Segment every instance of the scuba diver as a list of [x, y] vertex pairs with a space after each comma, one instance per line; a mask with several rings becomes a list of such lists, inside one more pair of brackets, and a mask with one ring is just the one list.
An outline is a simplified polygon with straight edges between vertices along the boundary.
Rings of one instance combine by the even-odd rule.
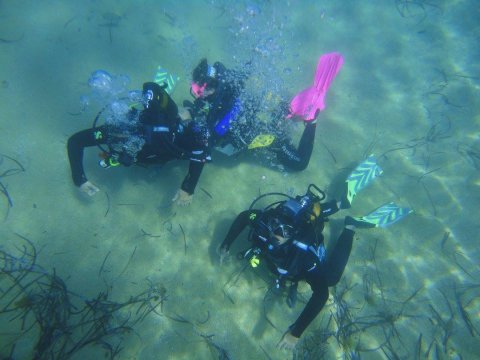
[[[278, 161], [288, 169], [296, 171], [304, 170], [308, 165], [313, 149], [318, 114], [325, 108], [324, 98], [330, 85], [343, 65], [343, 56], [338, 53], [329, 53], [321, 56], [318, 63], [313, 85], [297, 94], [290, 103], [282, 101], [276, 110], [270, 114], [271, 121], [258, 121], [257, 117], [262, 100], [246, 95], [243, 89], [248, 74], [228, 69], [221, 63], [217, 62], [212, 65], [208, 64], [207, 59], [202, 59], [193, 72], [192, 77], [191, 94], [195, 99], [193, 103], [185, 100], [184, 107], [189, 111], [185, 118], [205, 118], [212, 136], [211, 142], [215, 149], [228, 155], [232, 155], [246, 149], [267, 148], [276, 154]], [[305, 127], [298, 146], [293, 145], [286, 129], [285, 119], [294, 118], [303, 120]]]
[[[97, 146], [103, 151], [103, 159], [99, 162], [102, 167], [107, 168], [120, 165], [129, 166], [133, 164], [163, 164], [174, 159], [190, 159], [188, 172], [172, 201], [181, 206], [190, 204], [193, 198], [193, 194], [205, 163], [210, 160], [208, 139], [209, 132], [206, 126], [198, 121], [191, 121], [184, 124], [180, 122], [177, 106], [162, 86], [153, 82], [145, 82], [143, 86], [141, 101], [144, 107], [141, 111], [122, 102], [114, 102], [105, 108], [97, 115], [92, 128], [81, 131], [71, 136], [68, 141], [68, 155], [74, 184], [91, 196], [100, 190], [86, 178], [83, 166], [83, 153], [85, 147]], [[106, 117], [104, 125], [96, 126], [100, 117]]]
[[[364, 217], [345, 216], [344, 228], [333, 249], [327, 253], [324, 245], [323, 228], [329, 217], [342, 209], [350, 208], [356, 194], [383, 172], [371, 155], [353, 171], [345, 182], [344, 194], [339, 201], [333, 200], [324, 202], [326, 194], [313, 184], [309, 185], [305, 195], [293, 197], [276, 193], [262, 195], [253, 202], [248, 210], [242, 212], [236, 217], [220, 247], [220, 264], [228, 256], [231, 245], [246, 227], [251, 228], [248, 238], [252, 246], [238, 257], [248, 260], [252, 267], [256, 267], [264, 260], [271, 271], [277, 276], [271, 289], [281, 291], [289, 283], [287, 299], [287, 305], [292, 308], [296, 302], [298, 281], [306, 281], [311, 287], [312, 295], [298, 318], [287, 330], [278, 344], [280, 348], [293, 349], [304, 331], [315, 318], [327, 302], [329, 294], [328, 288], [334, 286], [339, 282], [348, 261], [356, 228], [364, 228], [385, 227], [401, 219], [413, 211], [407, 208], [401, 208], [393, 203], [387, 203]], [[277, 201], [261, 210], [254, 209], [254, 205], [259, 199], [270, 195], [284, 195], [288, 200]]]

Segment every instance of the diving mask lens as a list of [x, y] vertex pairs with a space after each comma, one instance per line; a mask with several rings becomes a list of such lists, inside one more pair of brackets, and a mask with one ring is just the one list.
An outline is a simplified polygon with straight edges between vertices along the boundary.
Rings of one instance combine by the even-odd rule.
[[281, 237], [288, 240], [292, 238], [293, 234], [293, 227], [289, 225], [284, 224], [280, 224], [274, 229], [273, 230], [273, 234]]

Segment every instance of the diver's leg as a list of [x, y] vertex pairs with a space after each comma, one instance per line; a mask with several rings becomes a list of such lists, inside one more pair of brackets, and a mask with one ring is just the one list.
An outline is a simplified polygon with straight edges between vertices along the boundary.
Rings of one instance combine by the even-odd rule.
[[339, 281], [344, 271], [348, 261], [351, 251], [352, 247], [353, 239], [355, 233], [352, 229], [345, 228], [337, 241], [333, 250], [328, 256], [326, 265], [327, 273], [326, 277], [327, 281], [329, 287], [336, 285]]
[[316, 127], [316, 123], [309, 122], [305, 123], [305, 128], [300, 141], [298, 149], [300, 156], [305, 164], [305, 167], [307, 167], [312, 153], [315, 139]]
[[288, 143], [283, 144], [277, 151], [277, 156], [281, 163], [290, 169], [296, 171], [301, 171], [305, 169], [308, 165], [310, 160], [313, 149], [315, 137], [316, 129], [316, 123], [310, 122], [304, 124], [306, 125], [299, 143], [298, 149], [295, 149], [292, 144]]

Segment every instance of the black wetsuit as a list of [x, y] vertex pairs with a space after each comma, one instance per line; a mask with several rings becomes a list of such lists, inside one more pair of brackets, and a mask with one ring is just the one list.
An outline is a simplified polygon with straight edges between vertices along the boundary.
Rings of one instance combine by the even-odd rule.
[[[190, 159], [189, 170], [180, 188], [188, 193], [193, 194], [205, 163], [210, 160], [209, 149], [209, 131], [201, 123], [193, 121], [185, 125], [179, 123], [177, 106], [165, 92], [154, 83], [144, 83], [144, 90], [153, 90], [153, 98], [149, 103], [149, 107], [140, 112], [138, 118], [138, 125], [133, 134], [145, 142], [139, 152], [135, 154], [135, 160], [124, 153], [113, 154], [121, 164], [128, 166], [134, 162], [145, 164], [157, 163], [162, 164], [174, 159]], [[107, 126], [83, 130], [70, 137], [67, 146], [73, 181], [79, 187], [87, 181], [83, 166], [83, 156], [84, 148], [99, 145], [110, 145], [125, 142], [128, 138], [118, 136], [115, 127]], [[137, 110], [132, 109], [129, 114], [133, 116]]]
[[[247, 75], [227, 69], [222, 63], [217, 62], [213, 65], [216, 75], [217, 85], [213, 94], [203, 98], [198, 98], [194, 101], [191, 111], [192, 118], [205, 117], [212, 136], [212, 146], [229, 143], [238, 149], [245, 149], [252, 140], [258, 135], [272, 133], [267, 125], [257, 122], [256, 115], [260, 106], [259, 100], [248, 96], [242, 91]], [[278, 134], [278, 128], [275, 132], [275, 142], [269, 147], [276, 155], [281, 164], [294, 171], [304, 170], [308, 165], [313, 149], [315, 137], [316, 123], [306, 123], [298, 148], [293, 145], [290, 138], [287, 134]], [[283, 109], [272, 115], [275, 121], [284, 121], [288, 111], [288, 104], [282, 104]], [[231, 115], [230, 121], [225, 120]], [[242, 121], [237, 120], [242, 117]]]
[[304, 331], [315, 318], [328, 300], [329, 293], [328, 288], [338, 283], [346, 266], [352, 246], [354, 231], [348, 229], [344, 229], [331, 253], [324, 257], [323, 236], [321, 232], [324, 222], [328, 216], [339, 211], [335, 200], [321, 204], [321, 215], [313, 222], [305, 223], [292, 241], [278, 248], [271, 249], [261, 237], [265, 238], [265, 220], [272, 215], [272, 210], [263, 211], [257, 210], [248, 210], [241, 213], [237, 216], [221, 246], [226, 251], [245, 228], [249, 226], [254, 229], [250, 238], [254, 247], [260, 249], [260, 254], [266, 261], [269, 267], [276, 275], [285, 280], [296, 282], [303, 280], [309, 284], [313, 292], [311, 297], [299, 317], [290, 327], [291, 334], [297, 337], [301, 336]]

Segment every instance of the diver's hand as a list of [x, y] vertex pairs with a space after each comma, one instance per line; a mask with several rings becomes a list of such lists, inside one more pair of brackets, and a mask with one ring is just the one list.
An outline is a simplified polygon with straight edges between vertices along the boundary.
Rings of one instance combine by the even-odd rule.
[[223, 264], [228, 257], [229, 256], [229, 252], [226, 248], [222, 247], [221, 246], [218, 250], [219, 258], [220, 265], [224, 265]]
[[87, 181], [80, 186], [80, 190], [90, 196], [92, 196], [96, 194], [96, 193], [100, 191], [101, 190], [89, 181]]
[[300, 339], [296, 337], [289, 332], [291, 331], [287, 331], [283, 336], [279, 343], [278, 342], [277, 347], [283, 350], [293, 350], [297, 344], [299, 340]]
[[186, 206], [190, 205], [193, 200], [193, 194], [190, 194], [181, 189], [179, 189], [172, 200], [176, 205], [181, 206]]
[[191, 114], [189, 110], [187, 108], [183, 107], [184, 108], [179, 108], [178, 114], [182, 121], [191, 120]]

